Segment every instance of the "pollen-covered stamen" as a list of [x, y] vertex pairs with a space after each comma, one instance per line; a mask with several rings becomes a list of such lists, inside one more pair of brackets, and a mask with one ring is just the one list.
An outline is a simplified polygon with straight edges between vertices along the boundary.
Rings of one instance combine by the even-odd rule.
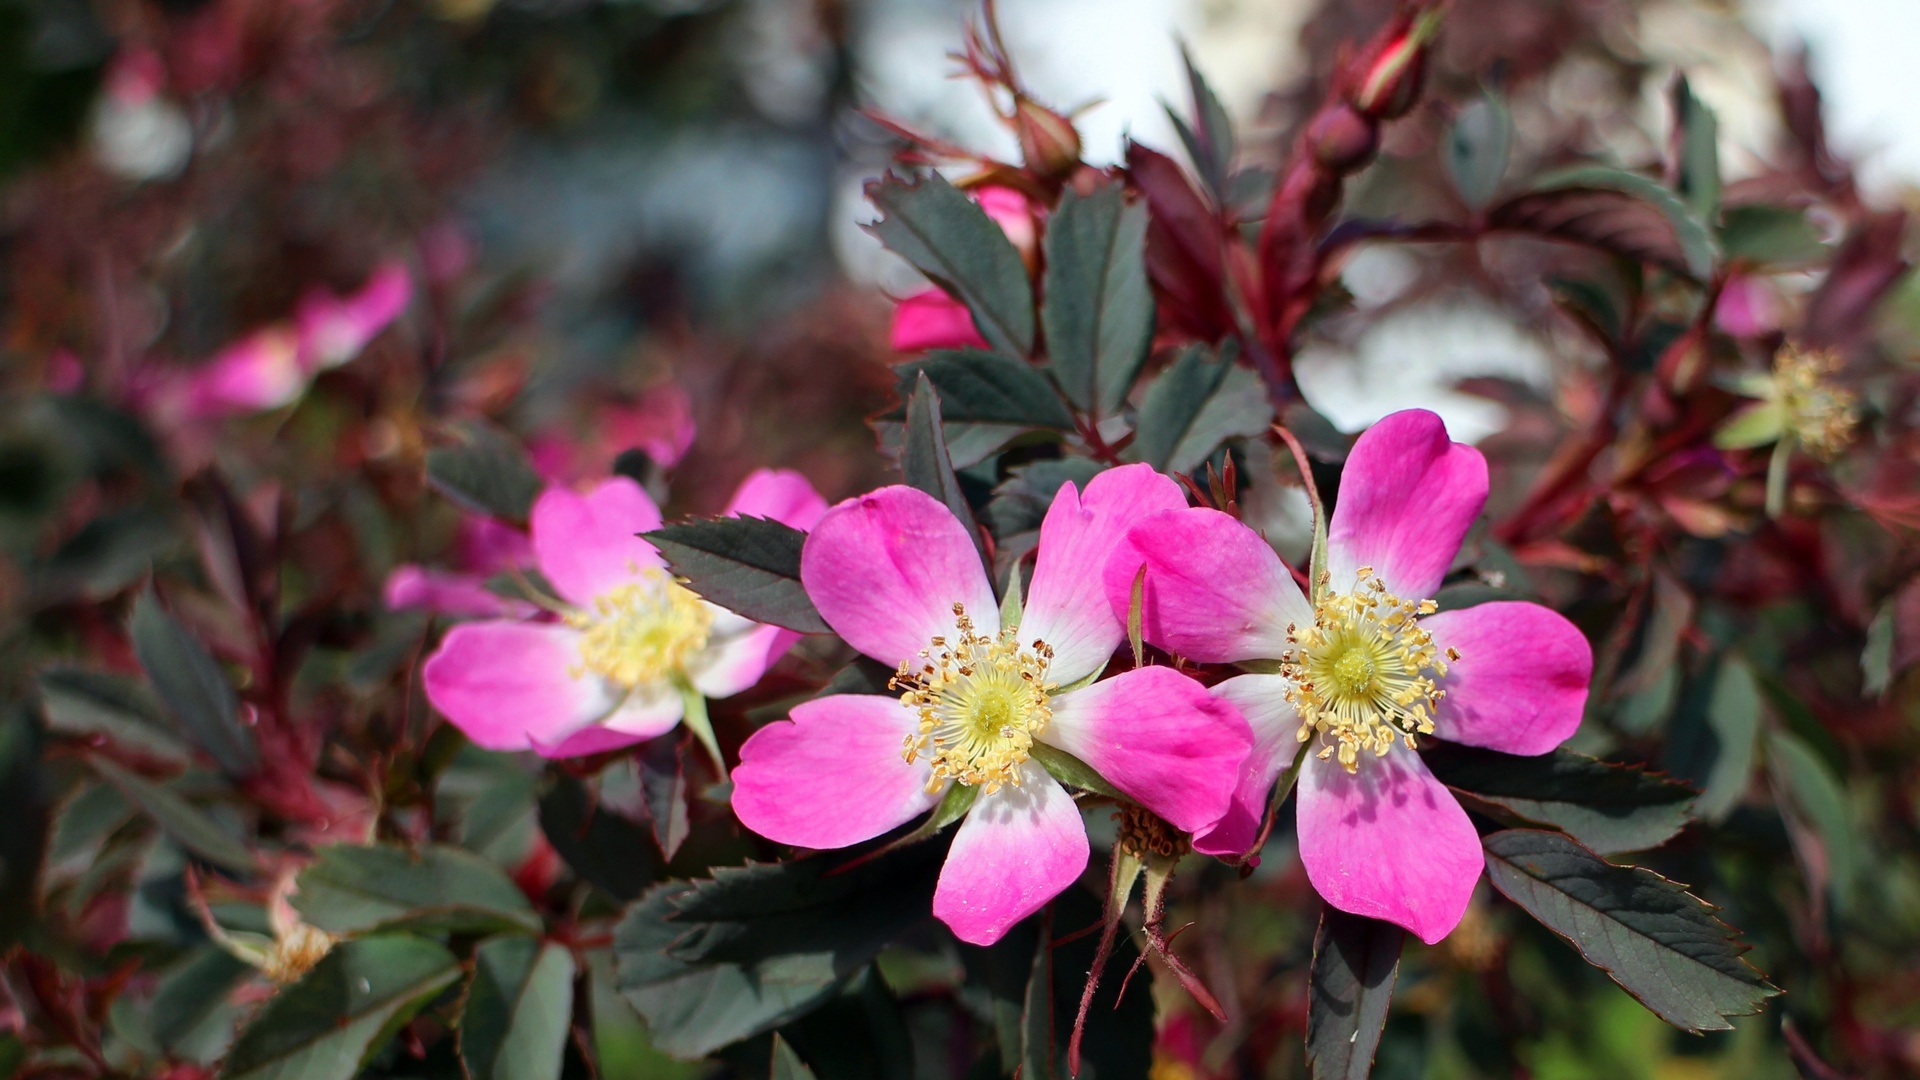
[[1447, 673], [1447, 661], [1460, 659], [1457, 650], [1446, 649], [1446, 659], [1416, 619], [1437, 610], [1432, 600], [1408, 600], [1394, 595], [1369, 567], [1361, 567], [1351, 592], [1327, 592], [1328, 578], [1322, 575], [1323, 598], [1316, 606], [1312, 626], [1287, 628], [1293, 647], [1281, 658], [1283, 671], [1293, 682], [1286, 696], [1301, 716], [1300, 742], [1319, 737], [1325, 746], [1318, 755], [1323, 759], [1335, 756], [1349, 773], [1356, 772], [1362, 749], [1383, 757], [1397, 740], [1414, 749], [1414, 736], [1433, 732], [1433, 709], [1444, 693], [1434, 681]]
[[642, 572], [641, 581], [619, 587], [595, 599], [592, 610], [566, 615], [567, 623], [583, 631], [580, 665], [572, 672], [576, 677], [591, 672], [618, 686], [630, 688], [658, 683], [683, 671], [688, 660], [707, 645], [713, 619], [712, 609], [661, 570], [650, 568]]
[[1013, 627], [991, 637], [979, 633], [961, 603], [953, 606], [958, 637], [935, 637], [917, 662], [902, 663], [889, 686], [902, 692], [902, 702], [919, 715], [918, 732], [906, 738], [903, 749], [906, 761], [929, 758], [932, 769], [926, 790], [936, 793], [948, 779], [967, 785], [983, 785], [989, 795], [1004, 785], [1018, 785], [1018, 767], [1029, 759], [1033, 739], [1050, 721], [1049, 695], [1056, 685], [1046, 680], [1054, 649], [1038, 639], [1023, 648]]
[[1787, 345], [1776, 358], [1772, 392], [1784, 414], [1784, 425], [1807, 452], [1818, 460], [1827, 461], [1837, 456], [1852, 439], [1857, 420], [1856, 395], [1832, 381], [1841, 366], [1841, 356], [1833, 350], [1807, 350]]

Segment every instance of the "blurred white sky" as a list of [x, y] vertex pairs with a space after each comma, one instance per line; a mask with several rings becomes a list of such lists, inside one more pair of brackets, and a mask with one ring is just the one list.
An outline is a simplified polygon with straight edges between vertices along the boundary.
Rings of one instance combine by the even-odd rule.
[[1814, 74], [1829, 103], [1829, 121], [1838, 147], [1861, 161], [1868, 189], [1883, 189], [1896, 183], [1920, 184], [1920, 70], [1916, 70], [1914, 51], [1920, 40], [1920, 0], [1769, 0], [1771, 10], [1760, 13], [1760, 26], [1777, 48], [1804, 40], [1812, 46]]

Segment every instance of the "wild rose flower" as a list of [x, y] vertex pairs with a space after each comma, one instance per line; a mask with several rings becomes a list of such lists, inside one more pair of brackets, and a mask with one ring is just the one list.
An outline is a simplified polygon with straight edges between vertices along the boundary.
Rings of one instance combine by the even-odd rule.
[[1084, 871], [1090, 854], [1086, 831], [1071, 795], [1030, 755], [1036, 741], [1068, 752], [1177, 828], [1205, 830], [1223, 815], [1251, 736], [1243, 719], [1196, 683], [1166, 667], [1142, 668], [1083, 686], [1103, 669], [1126, 632], [1107, 604], [1096, 573], [1128, 524], [1148, 513], [1186, 505], [1177, 485], [1143, 465], [1110, 470], [1091, 480], [1084, 495], [1065, 484], [1043, 520], [1033, 582], [1018, 626], [1003, 626], [990, 582], [965, 528], [942, 503], [913, 488], [893, 485], [838, 504], [815, 526], [802, 552], [801, 581], [826, 622], [856, 650], [897, 668], [900, 695], [833, 695], [803, 703], [747, 740], [734, 773], [734, 811], [748, 828], [775, 841], [810, 848], [839, 848], [874, 838], [935, 807], [956, 782], [979, 792], [954, 838], [934, 896], [934, 911], [962, 940], [987, 945], [1066, 888]]
[[1206, 854], [1240, 853], [1253, 845], [1273, 781], [1302, 742], [1318, 742], [1299, 773], [1297, 818], [1301, 859], [1316, 890], [1338, 909], [1397, 923], [1431, 944], [1443, 938], [1460, 920], [1484, 863], [1479, 837], [1459, 804], [1413, 752], [1423, 734], [1524, 756], [1546, 753], [1572, 734], [1581, 718], [1592, 667], [1589, 643], [1567, 619], [1537, 604], [1502, 601], [1436, 614], [1432, 599], [1488, 494], [1487, 466], [1477, 449], [1449, 441], [1443, 422], [1429, 411], [1409, 410], [1389, 415], [1359, 438], [1347, 462], [1328, 536], [1327, 574], [1316, 602], [1306, 598], [1274, 550], [1251, 529], [1218, 510], [1185, 509], [1155, 514], [1134, 525], [1105, 568], [1109, 601], [1125, 612], [1138, 569], [1146, 565], [1141, 619], [1146, 640], [1173, 653], [1207, 663], [1277, 662], [1278, 672], [1236, 676], [1213, 688], [1246, 716], [1256, 736], [1228, 815], [1194, 846]]
[[499, 595], [487, 588], [487, 580], [496, 574], [534, 565], [534, 552], [525, 532], [494, 518], [476, 514], [463, 515], [455, 545], [456, 570], [435, 569], [409, 563], [394, 567], [383, 586], [383, 601], [390, 610], [424, 610], [451, 617], [531, 617], [537, 610], [528, 602]]
[[[895, 351], [914, 352], [941, 349], [988, 348], [988, 344], [978, 331], [966, 306], [936, 285], [910, 295], [897, 302], [890, 334], [890, 345]], [[1032, 204], [1026, 196], [1010, 188], [989, 185], [971, 193], [976, 202], [1003, 229], [1031, 270], [1037, 254], [1037, 232]]]
[[[673, 580], [656, 548], [636, 535], [661, 525], [660, 510], [636, 482], [613, 476], [584, 494], [551, 486], [535, 501], [530, 520], [536, 567], [564, 601], [557, 621], [488, 620], [454, 626], [422, 670], [429, 700], [476, 744], [492, 750], [533, 750], [552, 758], [596, 753], [659, 736], [682, 721], [689, 693], [720, 699], [750, 688], [798, 637], [794, 632], [753, 622], [706, 602]], [[809, 528], [826, 509], [824, 500], [795, 472], [760, 470], [744, 481], [725, 512], [770, 518], [798, 528]]]

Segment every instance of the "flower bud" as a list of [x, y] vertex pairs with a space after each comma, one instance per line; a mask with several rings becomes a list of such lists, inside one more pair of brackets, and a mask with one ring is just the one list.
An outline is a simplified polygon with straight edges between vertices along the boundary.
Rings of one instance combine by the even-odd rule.
[[1314, 116], [1307, 126], [1305, 136], [1306, 144], [1317, 162], [1334, 173], [1344, 175], [1357, 171], [1372, 159], [1379, 146], [1379, 126], [1345, 103], [1335, 103], [1327, 106]]
[[1362, 63], [1361, 75], [1350, 96], [1351, 103], [1362, 114], [1376, 120], [1394, 119], [1405, 115], [1417, 100], [1423, 80], [1429, 43], [1438, 27], [1439, 13], [1428, 9], [1396, 33], [1389, 33], [1370, 53], [1369, 59]]
[[1047, 177], [1061, 177], [1069, 174], [1079, 166], [1082, 147], [1080, 136], [1069, 119], [1025, 97], [1016, 100], [1012, 122], [1026, 165], [1035, 172]]

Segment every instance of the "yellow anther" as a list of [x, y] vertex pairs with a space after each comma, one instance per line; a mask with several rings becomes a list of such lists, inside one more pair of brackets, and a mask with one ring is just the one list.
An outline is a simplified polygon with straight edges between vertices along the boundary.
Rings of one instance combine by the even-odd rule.
[[1785, 427], [1811, 456], [1824, 461], [1835, 458], [1852, 439], [1857, 421], [1857, 395], [1831, 381], [1841, 366], [1841, 356], [1833, 350], [1805, 350], [1789, 344], [1776, 355], [1771, 394], [1783, 410]]
[[620, 587], [596, 599], [592, 609], [567, 616], [567, 623], [583, 631], [580, 664], [573, 673], [576, 677], [591, 672], [616, 685], [629, 688], [656, 684], [684, 671], [687, 661], [707, 645], [713, 619], [713, 609], [658, 569], [645, 570], [642, 581]]
[[962, 604], [953, 605], [958, 638], [937, 637], [921, 655], [929, 660], [916, 670], [903, 662], [889, 686], [902, 692], [902, 703], [919, 715], [919, 731], [904, 741], [903, 755], [909, 763], [925, 757], [932, 763], [927, 791], [936, 792], [949, 780], [968, 785], [982, 785], [989, 795], [1002, 786], [1019, 782], [1018, 767], [1029, 759], [1033, 738], [1050, 720], [1049, 696], [1055, 685], [1045, 679], [1054, 651], [1042, 640], [1023, 650], [1014, 626], [991, 637], [978, 633]]

